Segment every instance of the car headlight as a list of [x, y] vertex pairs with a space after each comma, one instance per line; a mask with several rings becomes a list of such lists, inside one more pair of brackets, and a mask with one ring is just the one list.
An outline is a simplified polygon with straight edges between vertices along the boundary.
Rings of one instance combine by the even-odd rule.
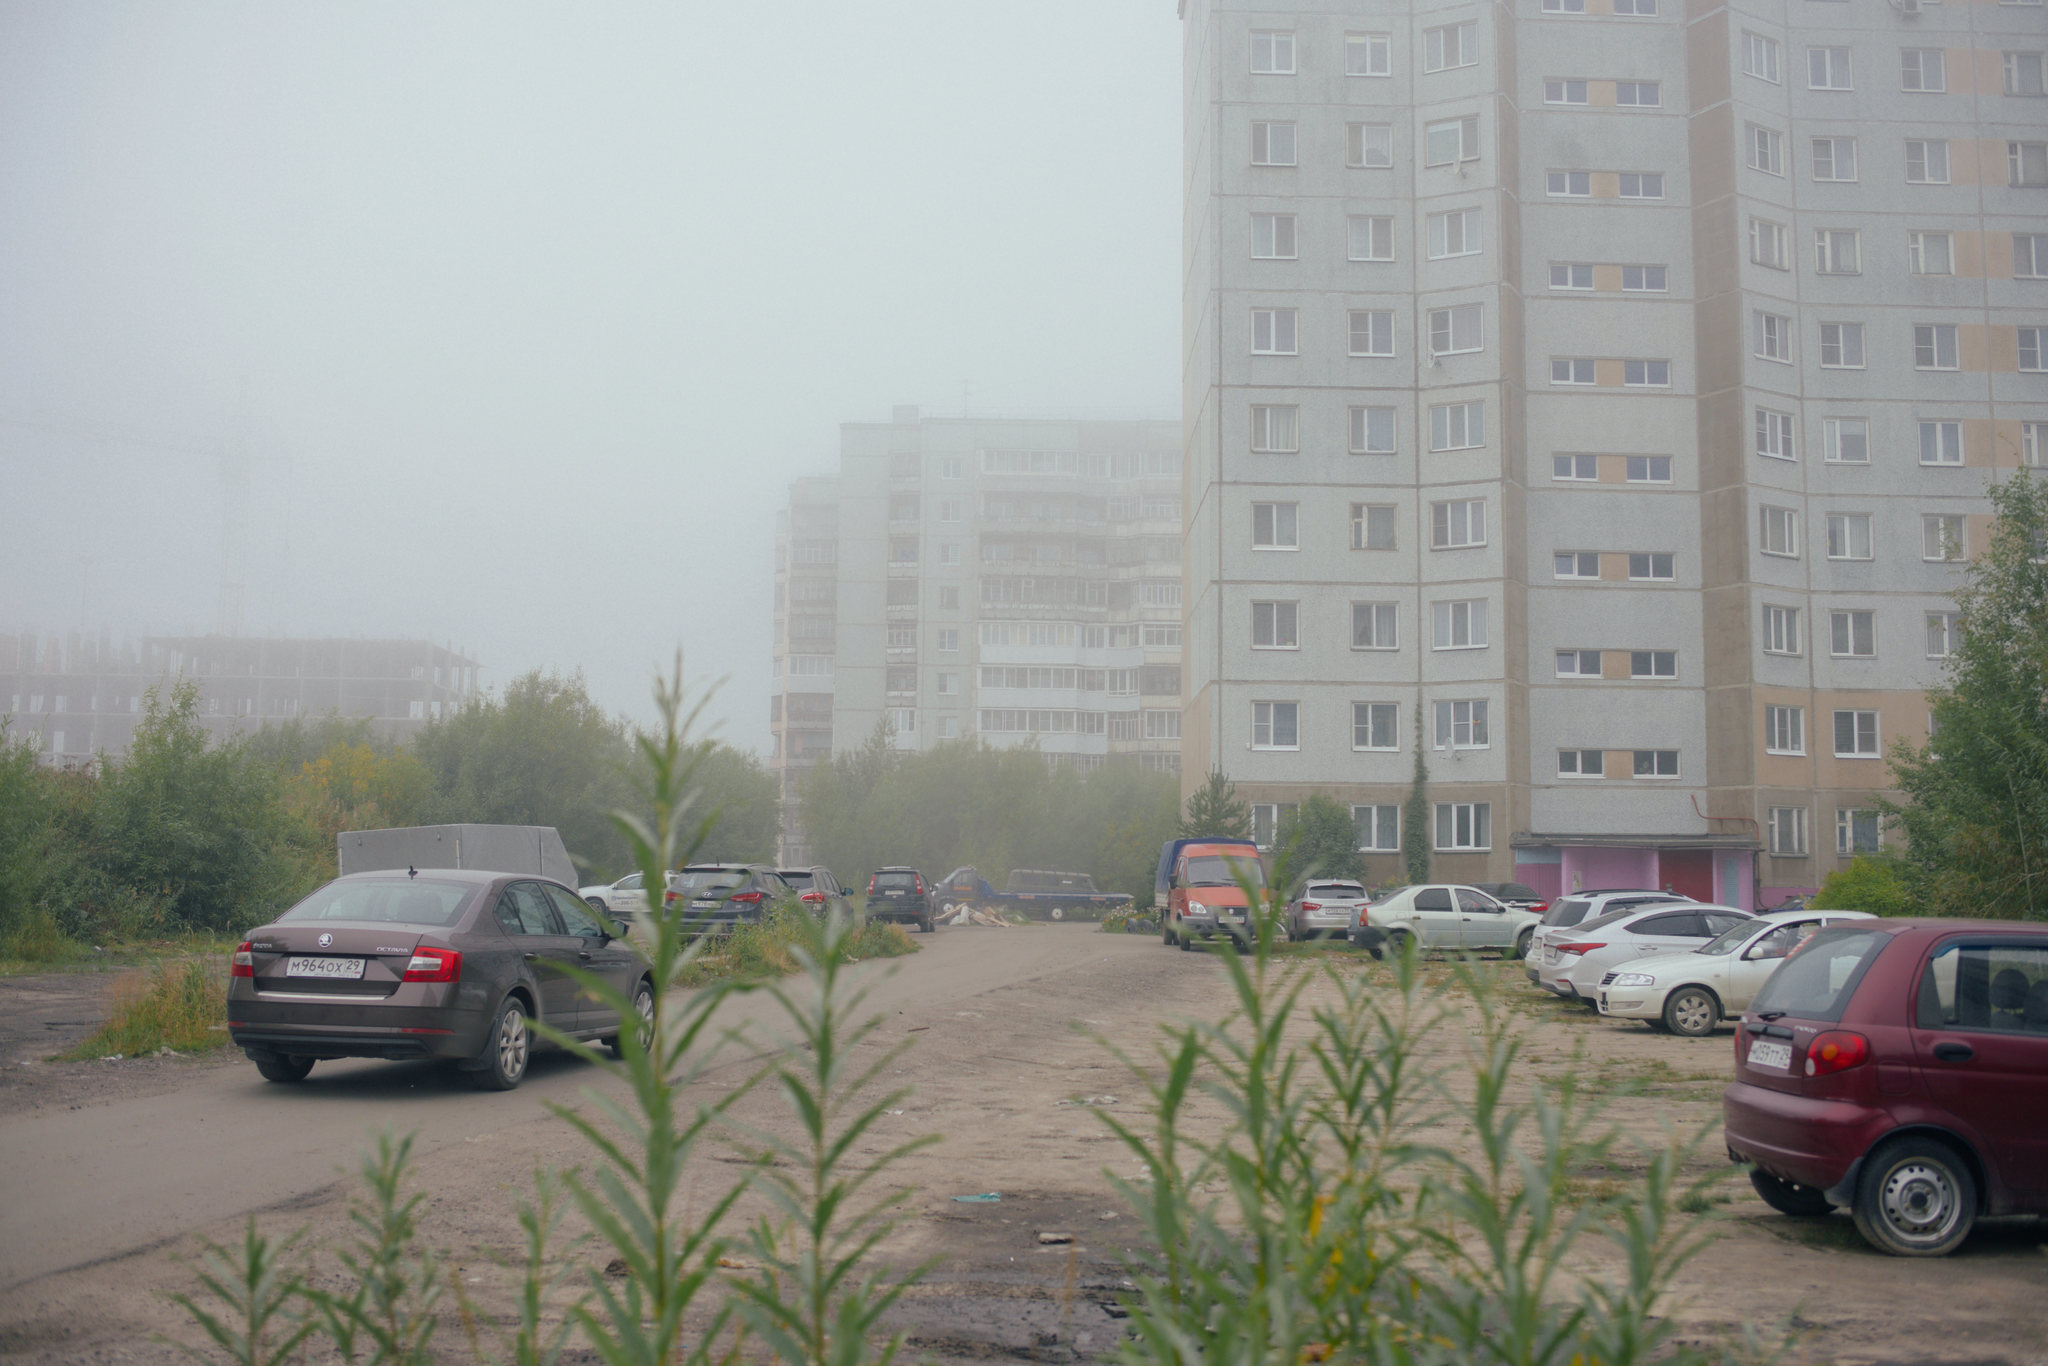
[[1611, 985], [1615, 987], [1646, 987], [1655, 985], [1655, 978], [1651, 975], [1639, 973], [1624, 973], [1618, 975], [1614, 980]]

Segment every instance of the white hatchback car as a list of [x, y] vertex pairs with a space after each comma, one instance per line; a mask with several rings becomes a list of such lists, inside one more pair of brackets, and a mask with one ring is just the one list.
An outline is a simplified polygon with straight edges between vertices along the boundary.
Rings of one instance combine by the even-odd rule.
[[1585, 923], [1571, 933], [1550, 938], [1538, 982], [1558, 994], [1594, 1005], [1600, 978], [1609, 970], [1637, 958], [1692, 950], [1753, 917], [1751, 912], [1731, 907], [1687, 902], [1654, 905], [1613, 913]]
[[1454, 884], [1425, 884], [1401, 888], [1367, 907], [1362, 908], [1349, 934], [1352, 944], [1378, 955], [1391, 948], [1398, 952], [1411, 938], [1428, 950], [1477, 951], [1490, 948], [1525, 957], [1539, 915], [1532, 911], [1515, 909], [1470, 886]]
[[1542, 918], [1534, 933], [1524, 972], [1530, 981], [1537, 981], [1549, 939], [1567, 934], [1609, 912], [1668, 902], [1689, 902], [1691, 898], [1675, 893], [1641, 889], [1584, 891], [1554, 898], [1542, 911]]
[[1655, 1028], [1690, 1037], [1709, 1035], [1723, 1018], [1740, 1016], [1778, 965], [1821, 926], [1839, 920], [1874, 918], [1867, 911], [1811, 910], [1767, 913], [1739, 923], [1699, 949], [1626, 962], [1604, 973], [1597, 988], [1597, 1007], [1603, 1015], [1644, 1020]]

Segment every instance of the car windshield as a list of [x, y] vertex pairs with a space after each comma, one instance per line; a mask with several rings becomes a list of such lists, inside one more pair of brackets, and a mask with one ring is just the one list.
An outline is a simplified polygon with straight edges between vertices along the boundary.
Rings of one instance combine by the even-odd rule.
[[742, 870], [720, 869], [685, 869], [676, 879], [674, 886], [676, 890], [701, 895], [713, 894], [734, 889], [741, 885], [746, 879], [747, 874]]
[[1582, 898], [1568, 898], [1555, 901], [1540, 923], [1549, 927], [1568, 927], [1577, 925], [1586, 915], [1592, 903]]
[[1714, 956], [1725, 956], [1736, 951], [1753, 935], [1757, 933], [1759, 926], [1753, 921], [1735, 925], [1693, 952]]
[[1362, 899], [1365, 894], [1363, 888], [1356, 884], [1348, 883], [1325, 883], [1311, 885], [1304, 892], [1305, 896], [1332, 899]]
[[1189, 886], [1235, 886], [1242, 878], [1256, 888], [1263, 888], [1265, 884], [1262, 866], [1255, 859], [1223, 856], [1200, 856], [1187, 859], [1183, 880]]
[[1820, 930], [1777, 968], [1754, 999], [1749, 1013], [1770, 1018], [1789, 1015], [1806, 1020], [1838, 1023], [1866, 969], [1892, 936], [1858, 925]]
[[327, 921], [355, 921], [446, 928], [456, 923], [476, 890], [476, 884], [396, 878], [357, 881], [339, 880], [327, 884], [277, 918], [278, 922]]

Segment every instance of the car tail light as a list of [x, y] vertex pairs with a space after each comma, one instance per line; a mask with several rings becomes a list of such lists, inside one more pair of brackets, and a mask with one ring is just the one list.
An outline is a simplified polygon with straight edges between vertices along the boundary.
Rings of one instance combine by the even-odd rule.
[[872, 876], [867, 887], [867, 894], [874, 895], [877, 890], [877, 877]]
[[672, 890], [665, 892], [663, 901], [664, 907], [673, 906], [682, 900], [681, 893]]
[[414, 951], [402, 978], [406, 982], [422, 982], [445, 983], [460, 980], [461, 955], [458, 951], [422, 946]]
[[250, 942], [244, 940], [231, 957], [230, 977], [253, 977], [253, 954]]
[[760, 903], [763, 899], [763, 894], [760, 890], [736, 893], [727, 898], [731, 902], [746, 905], [754, 905]]
[[1547, 913], [1549, 909], [1549, 902], [1539, 902], [1529, 908], [1532, 914], [1543, 915]]
[[1301, 903], [1301, 910], [1304, 912], [1310, 912], [1319, 911], [1323, 909], [1320, 903], [1309, 901], [1305, 901]]
[[1816, 1036], [1808, 1045], [1805, 1066], [1806, 1076], [1813, 1077], [1829, 1075], [1863, 1065], [1869, 1058], [1869, 1043], [1862, 1035], [1847, 1031], [1826, 1031]]
[[1581, 955], [1608, 946], [1604, 943], [1582, 942], [1553, 943], [1552, 948], [1558, 952], [1568, 954]]
[[828, 899], [822, 892], [810, 891], [802, 894], [800, 899], [805, 903], [822, 904]]
[[918, 895], [924, 895], [926, 890], [921, 877], [914, 877], [914, 893]]

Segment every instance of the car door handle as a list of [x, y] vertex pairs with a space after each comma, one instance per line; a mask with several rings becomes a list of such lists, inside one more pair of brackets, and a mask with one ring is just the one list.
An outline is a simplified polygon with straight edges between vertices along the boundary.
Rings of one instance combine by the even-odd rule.
[[579, 958], [586, 961], [590, 960], [592, 957], [592, 953], [586, 950], [584, 951], [579, 951]]
[[1934, 1057], [1938, 1060], [1946, 1062], [1968, 1062], [1974, 1058], [1974, 1049], [1966, 1043], [1951, 1041], [1944, 1041], [1935, 1044], [1932, 1050]]
[[523, 954], [525, 961], [532, 962], [539, 961], [540, 955], [532, 952], [527, 952]]

